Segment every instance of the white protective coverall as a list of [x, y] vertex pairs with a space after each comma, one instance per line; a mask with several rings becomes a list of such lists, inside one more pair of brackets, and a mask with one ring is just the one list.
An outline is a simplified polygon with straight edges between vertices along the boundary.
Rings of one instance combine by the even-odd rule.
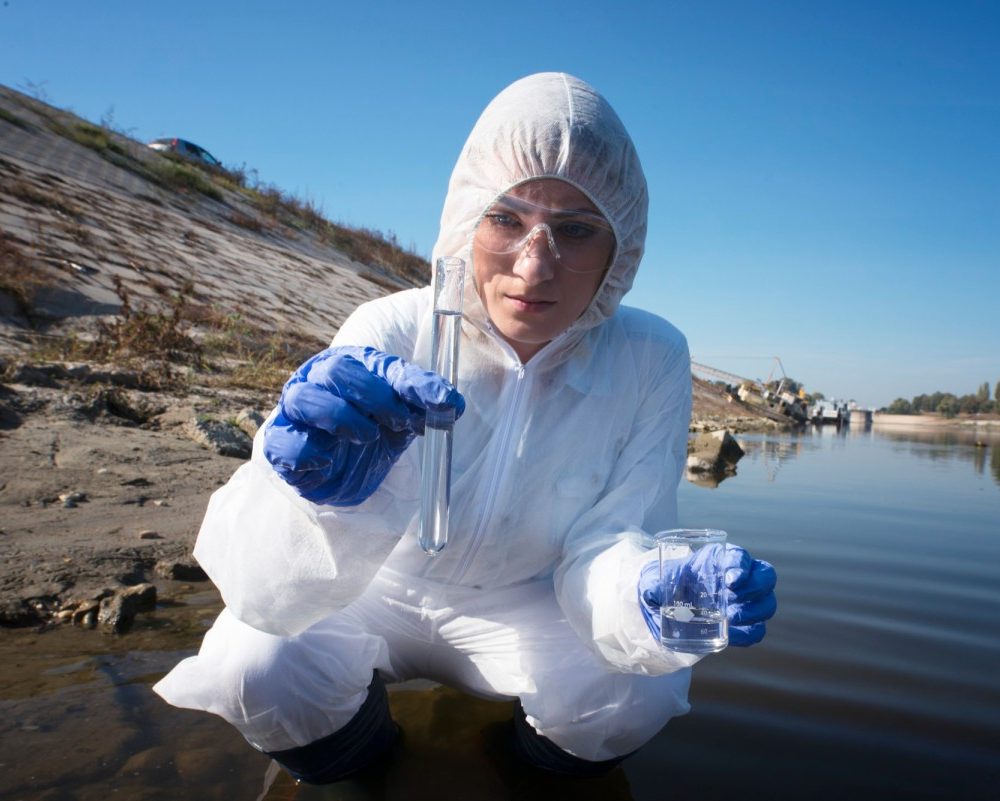
[[[672, 716], [684, 714], [693, 656], [663, 651], [649, 633], [636, 600], [639, 569], [650, 557], [650, 533], [676, 525], [676, 491], [684, 463], [690, 410], [690, 367], [685, 338], [656, 315], [618, 305], [631, 286], [644, 246], [647, 209], [646, 181], [630, 138], [610, 105], [589, 85], [568, 75], [547, 72], [514, 82], [491, 102], [474, 127], [451, 177], [434, 256], [471, 256], [471, 237], [484, 211], [500, 194], [529, 179], [544, 177], [566, 180], [585, 193], [612, 224], [617, 245], [612, 264], [587, 311], [525, 364], [492, 328], [468, 271], [458, 386], [468, 405], [455, 427], [450, 535], [446, 550], [431, 558], [417, 546], [422, 437], [418, 437], [370, 499], [353, 508], [314, 505], [300, 497], [276, 475], [262, 455], [259, 433], [252, 458], [211, 499], [194, 552], [228, 604], [195, 656], [182, 661], [154, 690], [174, 705], [216, 712], [238, 728], [253, 745], [268, 752], [305, 745], [343, 727], [363, 702], [374, 668], [390, 681], [424, 676], [487, 698], [520, 698], [530, 725], [561, 748], [583, 759], [601, 761], [629, 753], [648, 741]], [[426, 366], [430, 363], [432, 292], [428, 288], [401, 292], [363, 305], [342, 325], [333, 345], [368, 345]]]

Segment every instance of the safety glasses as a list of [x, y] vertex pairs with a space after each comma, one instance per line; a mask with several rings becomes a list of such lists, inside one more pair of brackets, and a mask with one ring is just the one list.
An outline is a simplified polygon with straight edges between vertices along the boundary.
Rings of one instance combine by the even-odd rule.
[[558, 262], [559, 268], [576, 273], [591, 273], [606, 270], [615, 245], [615, 237], [610, 225], [603, 216], [590, 210], [546, 207], [511, 195], [504, 195], [490, 206], [483, 215], [477, 227], [473, 242], [481, 249], [496, 255], [520, 254], [527, 248], [547, 248]]

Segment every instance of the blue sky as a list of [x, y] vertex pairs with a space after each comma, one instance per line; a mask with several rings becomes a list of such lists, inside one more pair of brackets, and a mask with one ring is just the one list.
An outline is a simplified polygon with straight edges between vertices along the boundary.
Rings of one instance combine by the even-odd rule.
[[936, 390], [967, 394], [1000, 378], [1000, 6], [997, 2], [898, 0], [788, 2], [753, 0], [480, 4], [465, 2], [139, 2], [59, 0], [4, 0], [0, 6], [0, 83], [33, 92], [95, 121], [108, 117], [139, 139], [178, 134], [204, 145], [226, 164], [256, 168], [262, 180], [317, 203], [331, 219], [392, 232], [425, 256], [430, 253], [450, 169], [472, 124], [490, 97], [519, 76], [543, 70], [564, 70], [590, 81], [609, 98], [635, 139], [651, 187], [650, 231], [643, 266], [627, 302], [664, 315], [687, 333], [694, 360], [749, 377], [767, 377], [778, 355], [789, 375], [826, 394], [873, 405]]

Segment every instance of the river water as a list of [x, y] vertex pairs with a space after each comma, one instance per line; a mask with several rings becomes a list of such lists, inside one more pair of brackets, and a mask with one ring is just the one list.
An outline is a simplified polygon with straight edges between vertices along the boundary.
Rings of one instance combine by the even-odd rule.
[[470, 699], [445, 688], [411, 685], [394, 688], [390, 703], [405, 732], [403, 747], [380, 775], [328, 788], [301, 788], [269, 770], [269, 762], [212, 716], [169, 708], [150, 692], [150, 685], [193, 648], [219, 607], [215, 593], [162, 588], [177, 599], [143, 619], [133, 633], [117, 639], [68, 627], [44, 633], [0, 630], [0, 799], [35, 801], [122, 799], [441, 799], [561, 798], [645, 799], [998, 799], [1000, 787], [1000, 434], [891, 430], [838, 432], [827, 427], [792, 435], [742, 435], [738, 439], [747, 452], [735, 475], [713, 488], [683, 482], [680, 501], [684, 526], [726, 528], [732, 540], [777, 565], [779, 608], [763, 644], [751, 649], [732, 648], [703, 660], [694, 671], [691, 714], [671, 722], [656, 739], [607, 778], [588, 784], [557, 782], [524, 774], [501, 749], [509, 705]]

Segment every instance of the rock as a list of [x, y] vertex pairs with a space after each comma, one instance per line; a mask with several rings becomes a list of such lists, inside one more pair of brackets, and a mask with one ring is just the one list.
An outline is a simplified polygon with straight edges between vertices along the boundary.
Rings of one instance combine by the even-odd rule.
[[97, 608], [99, 602], [105, 598], [110, 597], [115, 593], [115, 588], [110, 586], [93, 584], [89, 586], [83, 586], [77, 585], [73, 587], [72, 594], [62, 605], [62, 608], [78, 609], [82, 605], [93, 602], [93, 608]]
[[135, 615], [139, 609], [139, 596], [120, 593], [101, 601], [97, 616], [97, 620], [106, 631], [117, 634], [123, 634], [130, 630], [134, 622]]
[[64, 404], [73, 409], [75, 414], [79, 415], [92, 422], [101, 421], [120, 425], [131, 426], [143, 425], [158, 414], [162, 414], [166, 407], [162, 405], [152, 405], [141, 396], [117, 387], [109, 388], [103, 387], [85, 396], [77, 394], [66, 397]]
[[85, 600], [80, 603], [72, 612], [71, 620], [73, 624], [87, 628], [93, 628], [96, 624], [98, 612], [100, 608], [100, 602], [93, 600]]
[[42, 621], [36, 609], [20, 601], [11, 600], [0, 604], [0, 627], [22, 627], [36, 625]]
[[[97, 613], [97, 621], [108, 631], [118, 634], [126, 633], [132, 627], [136, 613], [155, 609], [156, 599], [156, 587], [148, 582], [137, 585], [126, 587], [119, 591], [114, 595], [101, 601]], [[93, 614], [91, 608], [85, 615]]]
[[199, 582], [208, 580], [208, 576], [200, 565], [192, 558], [188, 560], [160, 560], [154, 567], [154, 574], [159, 577], [173, 580]]
[[243, 459], [249, 459], [252, 451], [252, 441], [245, 431], [227, 422], [205, 418], [195, 417], [185, 425], [184, 430], [188, 437], [206, 447], [213, 449], [221, 455]]
[[156, 587], [152, 584], [147, 582], [127, 587], [120, 591], [118, 595], [134, 599], [135, 608], [137, 612], [155, 611], [157, 596], [157, 592]]
[[67, 379], [70, 375], [64, 366], [58, 364], [44, 365], [21, 364], [11, 369], [10, 383], [22, 384], [30, 386], [38, 386], [56, 389], [59, 385], [58, 381]]
[[143, 540], [162, 539], [162, 535], [160, 535], [157, 531], [153, 530], [144, 530], [139, 532], [139, 539]]
[[729, 477], [735, 475], [735, 471], [727, 473], [723, 472], [713, 472], [697, 471], [689, 469], [685, 473], [686, 480], [697, 486], [712, 489], [718, 487], [720, 483]]
[[689, 444], [688, 448], [687, 469], [693, 472], [702, 472], [727, 474], [735, 472], [735, 465], [745, 453], [727, 429], [710, 432], [700, 433]]
[[78, 503], [88, 501], [87, 492], [77, 491], [72, 492], [60, 494], [58, 497], [65, 507], [70, 508], [75, 507]]
[[257, 410], [250, 408], [246, 408], [239, 412], [236, 418], [236, 425], [241, 429], [252, 439], [256, 436], [257, 432], [264, 422], [266, 417]]
[[22, 418], [18, 411], [14, 408], [14, 399], [16, 395], [13, 390], [9, 390], [0, 386], [0, 423], [0, 430], [11, 429], [17, 429], [22, 423]]

